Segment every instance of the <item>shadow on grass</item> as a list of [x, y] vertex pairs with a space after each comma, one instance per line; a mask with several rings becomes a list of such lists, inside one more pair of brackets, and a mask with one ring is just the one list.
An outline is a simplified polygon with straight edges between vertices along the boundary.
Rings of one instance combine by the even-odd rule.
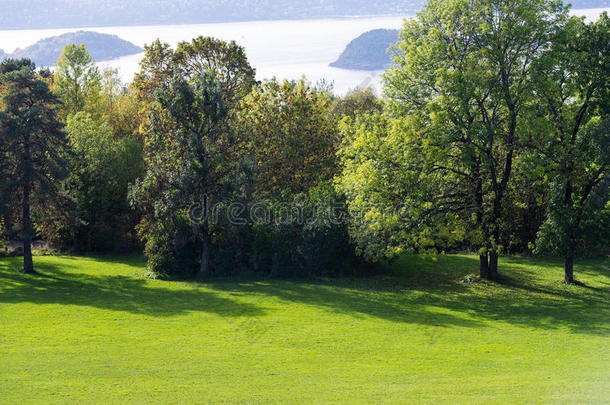
[[[57, 304], [82, 306], [161, 317], [173, 316], [195, 311], [212, 313], [227, 317], [258, 316], [265, 314], [263, 309], [253, 304], [240, 302], [219, 296], [213, 292], [203, 291], [195, 284], [192, 289], [168, 289], [147, 285], [147, 281], [119, 275], [94, 276], [85, 274], [63, 272], [59, 267], [48, 263], [36, 263], [37, 275], [26, 275], [18, 273], [20, 262], [6, 260], [0, 263], [0, 303], [13, 303], [30, 302], [36, 304]], [[62, 264], [62, 268], [70, 267], [77, 268], [76, 265]]]
[[[426, 257], [418, 256], [403, 259], [391, 266], [386, 276], [329, 280], [298, 281], [238, 282], [217, 281], [212, 285], [219, 290], [273, 296], [289, 302], [300, 302], [355, 316], [372, 316], [394, 321], [442, 326], [478, 327], [489, 321], [500, 321], [521, 326], [544, 329], [554, 329], [565, 328], [574, 333], [597, 335], [610, 335], [610, 289], [585, 287], [566, 286], [559, 282], [549, 282], [548, 277], [539, 276], [530, 264], [541, 265], [534, 259], [505, 260], [501, 265], [502, 279], [498, 283], [479, 281], [471, 284], [462, 282], [465, 277], [478, 271], [478, 259], [473, 257], [453, 256]], [[444, 313], [435, 312], [432, 307], [451, 310]], [[562, 273], [546, 269], [557, 276], [557, 280], [561, 279]], [[600, 263], [589, 265], [599, 267]]]
[[[464, 283], [464, 278], [478, 271], [478, 259], [469, 256], [405, 257], [390, 266], [386, 272], [375, 276], [332, 279], [294, 280], [268, 280], [230, 279], [209, 280], [203, 285], [219, 292], [229, 293], [237, 299], [224, 298], [212, 291], [200, 289], [201, 284], [193, 283], [191, 289], [171, 289], [152, 286], [143, 280], [117, 275], [94, 276], [64, 271], [54, 265], [42, 263], [37, 265], [43, 276], [25, 276], [17, 273], [17, 262], [0, 263], [0, 278], [5, 285], [0, 285], [0, 302], [79, 305], [154, 316], [171, 316], [194, 311], [209, 312], [229, 317], [265, 315], [265, 311], [258, 305], [240, 302], [239, 297], [270, 297], [291, 303], [301, 303], [358, 318], [373, 317], [391, 321], [443, 327], [482, 327], [498, 321], [526, 327], [545, 329], [565, 328], [574, 333], [610, 336], [610, 288], [565, 286], [560, 282], [562, 274], [556, 262], [526, 258], [503, 258], [501, 264], [502, 280], [498, 283], [483, 281]], [[595, 279], [597, 285], [607, 285], [610, 275], [599, 269], [608, 265], [608, 260], [588, 262], [580, 268]], [[124, 263], [137, 266], [139, 262], [126, 258]], [[108, 258], [98, 258], [99, 263], [109, 263]], [[78, 269], [77, 264], [61, 264]], [[121, 263], [121, 258], [115, 258], [112, 263]]]

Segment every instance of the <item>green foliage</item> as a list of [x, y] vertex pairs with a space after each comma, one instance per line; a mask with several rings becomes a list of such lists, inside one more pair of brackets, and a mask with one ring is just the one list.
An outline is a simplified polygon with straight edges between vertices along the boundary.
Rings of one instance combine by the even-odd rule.
[[357, 272], [362, 263], [355, 255], [354, 247], [350, 241], [348, 231], [348, 214], [344, 198], [337, 194], [331, 184], [321, 184], [303, 193], [295, 194], [285, 193], [273, 200], [254, 202], [248, 211], [257, 213], [254, 218], [249, 218], [237, 229], [238, 235], [232, 239], [238, 243], [225, 243], [217, 245], [218, 253], [214, 266], [215, 273], [228, 275], [239, 273], [288, 277], [331, 276]]
[[255, 172], [256, 190], [261, 198], [275, 198], [284, 193], [302, 193], [321, 182], [330, 180], [336, 172], [336, 161], [335, 154], [339, 139], [336, 120], [332, 114], [330, 93], [313, 87], [304, 80], [279, 83], [275, 79], [263, 83], [244, 98], [239, 107], [238, 120], [243, 141], [246, 145], [246, 150], [252, 157], [255, 162]]
[[340, 119], [345, 116], [349, 116], [351, 119], [355, 119], [357, 114], [378, 113], [382, 113], [384, 107], [382, 101], [377, 96], [371, 87], [365, 87], [367, 88], [353, 90], [341, 98], [336, 99], [333, 104], [333, 113]]
[[57, 117], [58, 99], [53, 95], [46, 81], [36, 73], [34, 64], [28, 60], [9, 60], [0, 63], [0, 86], [2, 90], [0, 106], [0, 151], [4, 158], [0, 167], [4, 175], [0, 180], [0, 190], [12, 199], [20, 201], [21, 238], [24, 243], [24, 272], [34, 272], [31, 253], [31, 242], [35, 235], [32, 219], [36, 212], [51, 211], [62, 199], [61, 180], [67, 176], [65, 155], [67, 148], [66, 136]]
[[[537, 157], [548, 173], [550, 196], [546, 220], [540, 231], [536, 247], [536, 252], [559, 254], [569, 261], [586, 249], [591, 254], [599, 247], [606, 248], [609, 240], [608, 222], [610, 154], [610, 108], [608, 101], [610, 58], [610, 20], [605, 12], [596, 22], [585, 24], [582, 19], [572, 18], [557, 35], [552, 46], [536, 66], [536, 90], [542, 97], [543, 102], [537, 104], [532, 113], [544, 117], [534, 129], [529, 142]], [[566, 274], [566, 281], [572, 281], [572, 274]]]
[[210, 37], [200, 36], [189, 42], [180, 42], [174, 54], [174, 62], [179, 69], [181, 74], [187, 77], [200, 74], [204, 72], [214, 73], [219, 84], [223, 101], [227, 108], [230, 108], [248, 94], [255, 83], [255, 71], [248, 62], [244, 48], [233, 41], [227, 42]]
[[[609, 63], [610, 21], [605, 14], [592, 24], [567, 15], [567, 7], [557, 0], [431, 0], [417, 18], [406, 21], [393, 52], [395, 65], [385, 73], [385, 99], [379, 99], [370, 88], [353, 90], [344, 97], [334, 97], [326, 83], [313, 86], [305, 80], [257, 82], [242, 46], [202, 36], [172, 48], [158, 40], [146, 47], [140, 70], [130, 88], [123, 85], [113, 69], [100, 73], [84, 45], [66, 45], [54, 75], [47, 69], [36, 73], [32, 62], [10, 60], [2, 65], [2, 138], [0, 142], [0, 214], [11, 239], [23, 228], [28, 239], [36, 235], [67, 248], [101, 251], [134, 246], [134, 226], [145, 247], [151, 277], [185, 276], [253, 272], [260, 274], [297, 275], [339, 274], [343, 265], [336, 257], [358, 266], [352, 252], [377, 263], [410, 252], [479, 251], [481, 277], [496, 278], [499, 253], [533, 251], [564, 255], [567, 275], [574, 255], [607, 251], [609, 212]], [[255, 222], [246, 211], [260, 204], [272, 218], [292, 209], [304, 211], [305, 221]], [[32, 162], [28, 132], [28, 110], [44, 115], [34, 136], [45, 139]], [[316, 212], [325, 201], [344, 217], [335, 223], [327, 211]], [[69, 152], [61, 136], [55, 113], [67, 124]], [[52, 85], [63, 104], [44, 92]], [[64, 161], [69, 161], [70, 176], [65, 180]], [[31, 216], [27, 202], [36, 194]], [[72, 203], [61, 196], [64, 187]], [[42, 100], [26, 100], [33, 93]]]
[[[208, 214], [214, 205], [231, 199], [239, 191], [235, 184], [240, 179], [240, 162], [236, 154], [237, 143], [229, 126], [236, 104], [249, 92], [254, 80], [254, 70], [249, 66], [243, 50], [234, 43], [226, 43], [210, 38], [200, 37], [189, 43], [181, 43], [175, 52], [165, 45], [158, 42], [149, 47], [135, 84], [138, 96], [148, 106], [148, 129], [145, 134], [146, 175], [133, 186], [131, 192], [131, 203], [143, 210], [143, 218], [139, 228], [140, 235], [146, 243], [146, 254], [150, 258], [149, 271], [154, 274], [209, 274], [213, 235], [222, 234], [226, 229], [212, 227]], [[198, 204], [202, 215], [198, 222], [188, 216], [192, 207]]]
[[[515, 159], [519, 156], [519, 135], [528, 125], [526, 107], [533, 98], [531, 68], [549, 46], [556, 29], [566, 17], [566, 10], [560, 3], [548, 0], [499, 2], [494, 0], [463, 0], [439, 1], [431, 0], [417, 18], [406, 21], [395, 49], [395, 66], [385, 73], [385, 84], [389, 116], [380, 122], [355, 123], [345, 145], [343, 187], [350, 188], [349, 181], [359, 181], [360, 188], [347, 193], [350, 207], [365, 204], [364, 229], [386, 234], [380, 243], [387, 248], [371, 247], [372, 252], [399, 253], [410, 246], [421, 248], [434, 247], [439, 236], [450, 242], [460, 238], [464, 231], [471, 247], [482, 252], [481, 275], [493, 278], [497, 272], [497, 258], [503, 238], [502, 213], [506, 204]], [[378, 193], [376, 197], [361, 197], [369, 187]], [[386, 136], [395, 142], [378, 142]], [[358, 156], [359, 148], [364, 150], [365, 156]], [[373, 145], [365, 144], [371, 137]]]
[[465, 228], [451, 210], [444, 211], [427, 197], [444, 186], [443, 179], [432, 173], [425, 173], [424, 145], [417, 132], [409, 130], [416, 126], [403, 121], [394, 120], [386, 115], [358, 115], [355, 121], [347, 118], [342, 121], [341, 128], [344, 141], [340, 151], [342, 173], [337, 179], [337, 187], [346, 195], [351, 217], [351, 233], [358, 245], [360, 253], [370, 260], [377, 261], [387, 258], [392, 258], [415, 249], [420, 250], [435, 249], [441, 251], [454, 247], [464, 238]]
[[102, 76], [100, 100], [97, 107], [96, 115], [101, 116], [100, 121], [107, 123], [117, 138], [134, 138], [138, 135], [139, 129], [139, 111], [140, 107], [137, 100], [136, 91], [125, 87], [118, 76], [118, 70], [114, 69], [105, 69]]
[[94, 112], [96, 106], [99, 101], [101, 86], [101, 76], [99, 71], [84, 45], [69, 44], [65, 46], [59, 60], [57, 61], [54, 82], [58, 93], [63, 102], [63, 116], [66, 117], [81, 111]]
[[140, 146], [131, 138], [116, 138], [107, 124], [97, 122], [87, 113], [79, 112], [69, 118], [66, 128], [70, 145], [74, 154], [70, 163], [70, 175], [66, 181], [65, 188], [76, 204], [76, 225], [71, 230], [71, 235], [64, 235], [64, 244], [82, 250], [91, 251], [110, 250], [120, 247], [126, 248], [134, 239], [129, 236], [134, 226], [133, 215], [127, 202], [128, 185], [141, 175], [143, 163]]

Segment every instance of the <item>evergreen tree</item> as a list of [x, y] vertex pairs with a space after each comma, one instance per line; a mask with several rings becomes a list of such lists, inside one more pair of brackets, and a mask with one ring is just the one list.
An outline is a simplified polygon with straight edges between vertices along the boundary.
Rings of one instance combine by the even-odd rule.
[[26, 59], [20, 60], [7, 60], [0, 64], [0, 84], [3, 88], [2, 99], [2, 108], [0, 112], [0, 149], [7, 158], [3, 170], [7, 176], [0, 179], [2, 190], [13, 199], [21, 198], [21, 217], [22, 229], [21, 234], [24, 247], [24, 273], [34, 273], [31, 245], [35, 234], [32, 218], [32, 205], [38, 203], [44, 205], [46, 200], [60, 196], [60, 182], [66, 175], [64, 155], [66, 151], [66, 138], [61, 125], [57, 118], [57, 112], [60, 102], [50, 90], [48, 84], [36, 73], [34, 64]]

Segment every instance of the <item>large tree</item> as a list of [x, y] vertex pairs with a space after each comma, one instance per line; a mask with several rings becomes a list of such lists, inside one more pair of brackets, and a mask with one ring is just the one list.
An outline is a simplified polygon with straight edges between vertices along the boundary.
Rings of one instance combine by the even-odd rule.
[[395, 53], [396, 66], [385, 75], [385, 88], [392, 115], [404, 122], [422, 156], [422, 164], [415, 168], [417, 185], [435, 182], [439, 186], [428, 190], [421, 205], [420, 216], [456, 214], [466, 223], [475, 246], [480, 247], [480, 275], [486, 278], [497, 278], [502, 212], [505, 203], [522, 130], [528, 126], [526, 108], [533, 96], [531, 71], [533, 64], [550, 46], [554, 32], [566, 18], [566, 9], [559, 1], [539, 0], [431, 0], [417, 18], [405, 22]]
[[24, 273], [34, 273], [31, 245], [35, 233], [32, 221], [32, 205], [36, 203], [45, 204], [45, 200], [60, 195], [60, 182], [66, 175], [64, 154], [66, 150], [66, 138], [61, 125], [57, 118], [57, 110], [60, 103], [50, 90], [48, 85], [36, 72], [34, 64], [27, 59], [20, 60], [7, 60], [0, 64], [0, 85], [3, 89], [2, 94], [2, 107], [0, 111], [0, 149], [8, 159], [9, 167], [2, 169], [9, 175], [0, 179], [3, 192], [7, 192], [12, 199], [21, 198], [21, 208], [22, 237], [24, 249]]
[[[235, 172], [239, 161], [232, 156], [235, 140], [230, 123], [239, 101], [249, 93], [254, 82], [254, 71], [250, 66], [242, 49], [234, 43], [227, 43], [211, 38], [201, 38], [179, 44], [176, 52], [158, 41], [148, 48], [135, 84], [138, 96], [148, 107], [146, 130], [144, 134], [146, 163], [146, 176], [132, 189], [132, 200], [144, 211], [140, 232], [146, 242], [150, 268], [154, 273], [171, 272], [176, 269], [177, 257], [184, 253], [183, 258], [190, 264], [181, 266], [188, 273], [195, 262], [200, 266], [194, 273], [209, 274], [213, 230], [210, 217], [206, 215], [214, 204], [219, 202], [237, 176]], [[199, 206], [198, 221], [193, 222], [188, 216], [193, 203]], [[199, 251], [199, 260], [194, 259], [195, 253]]]
[[549, 252], [562, 255], [565, 260], [565, 283], [575, 283], [573, 265], [580, 246], [592, 246], [585, 241], [595, 239], [598, 244], [608, 244], [609, 208], [610, 134], [610, 20], [605, 12], [597, 21], [587, 24], [581, 18], [573, 17], [554, 39], [553, 45], [535, 65], [535, 89], [539, 97], [531, 111], [534, 116], [547, 118], [539, 121], [539, 125], [532, 127], [526, 144], [537, 152], [536, 156], [544, 165], [549, 177], [551, 194], [546, 220], [539, 233], [536, 249], [540, 252]]
[[58, 93], [63, 103], [62, 114], [62, 118], [65, 118], [69, 115], [86, 110], [90, 112], [94, 111], [100, 96], [102, 78], [98, 69], [84, 45], [70, 44], [65, 46], [55, 68], [54, 82]]
[[273, 198], [284, 192], [299, 193], [305, 192], [321, 181], [327, 181], [333, 177], [336, 171], [336, 152], [339, 138], [336, 120], [332, 113], [332, 98], [330, 94], [312, 86], [304, 80], [279, 82], [274, 79], [264, 83], [249, 94], [240, 105], [239, 118], [240, 127], [245, 141], [254, 158], [256, 171], [256, 188], [262, 198]]

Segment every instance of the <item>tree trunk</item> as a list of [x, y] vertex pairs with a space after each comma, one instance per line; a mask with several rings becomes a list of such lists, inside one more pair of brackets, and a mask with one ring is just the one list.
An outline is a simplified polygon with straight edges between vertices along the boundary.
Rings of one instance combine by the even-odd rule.
[[[567, 251], [565, 256], [564, 267], [564, 282], [567, 284], [574, 284], [573, 265], [574, 260], [575, 244], [573, 236], [574, 228], [569, 229]], [[564, 207], [569, 207], [572, 205], [572, 201], [573, 187], [571, 181], [568, 179], [566, 183], [564, 197]]]
[[209, 270], [210, 252], [210, 237], [206, 229], [203, 235], [202, 249], [201, 264], [199, 272], [199, 276], [205, 276], [209, 274], [210, 268]]
[[29, 137], [26, 137], [24, 142], [23, 165], [23, 189], [22, 212], [22, 220], [23, 224], [22, 235], [23, 244], [24, 266], [22, 270], [23, 273], [35, 273], [33, 264], [32, 251], [33, 228], [31, 218], [31, 211], [30, 200], [31, 188], [32, 166], [30, 152]]
[[209, 231], [208, 204], [209, 203], [208, 198], [204, 195], [202, 198], [202, 214], [203, 214], [201, 226], [202, 238], [202, 248], [201, 261], [200, 268], [198, 276], [201, 277], [209, 275], [210, 271], [210, 260], [211, 240], [211, 236]]
[[565, 273], [565, 283], [570, 284], [574, 284], [575, 282], [574, 278], [573, 267], [574, 257], [570, 255], [570, 256], [565, 257], [565, 267], [564, 265]]
[[87, 233], [87, 251], [88, 253], [92, 252], [92, 232], [89, 224], [89, 227]]
[[489, 270], [488, 255], [486, 254], [481, 254], [480, 257], [480, 277], [485, 279], [489, 278]]
[[493, 250], [490, 254], [489, 269], [489, 278], [493, 280], [497, 279], [498, 277], [498, 253], [494, 251]]

